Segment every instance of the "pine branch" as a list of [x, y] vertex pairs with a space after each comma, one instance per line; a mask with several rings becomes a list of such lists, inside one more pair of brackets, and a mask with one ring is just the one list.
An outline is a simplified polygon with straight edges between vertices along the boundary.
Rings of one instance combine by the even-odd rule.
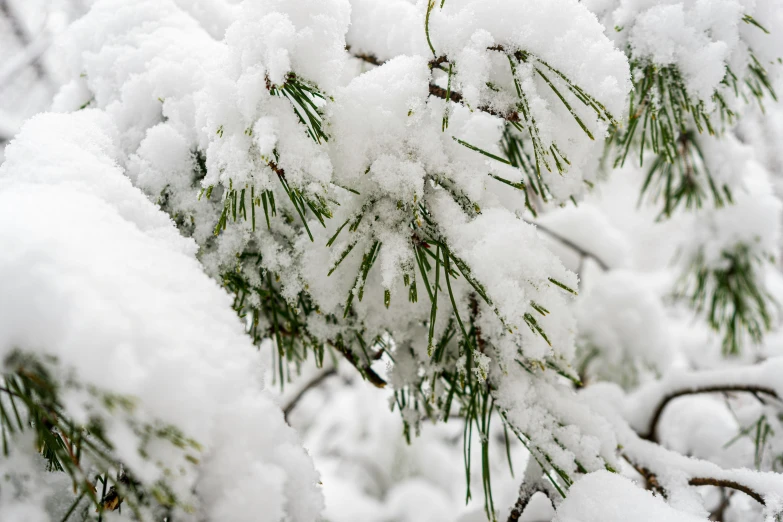
[[639, 204], [646, 196], [653, 202], [663, 199], [663, 207], [658, 219], [670, 218], [675, 210], [682, 204], [688, 211], [702, 208], [704, 201], [711, 199], [716, 209], [733, 202], [732, 192], [728, 185], [718, 186], [708, 168], [695, 131], [680, 132], [674, 148], [675, 155], [670, 157], [667, 152], [658, 154], [647, 174], [640, 193]]
[[699, 253], [692, 262], [692, 267], [682, 278], [675, 291], [677, 296], [686, 298], [697, 313], [705, 313], [709, 326], [723, 336], [723, 352], [727, 355], [739, 355], [743, 339], [748, 338], [755, 343], [761, 343], [766, 332], [770, 331], [773, 325], [773, 316], [771, 312], [778, 305], [767, 289], [762, 274], [769, 260], [744, 244], [739, 244], [732, 249], [724, 251], [721, 256], [721, 264], [717, 266], [705, 262], [703, 253]]

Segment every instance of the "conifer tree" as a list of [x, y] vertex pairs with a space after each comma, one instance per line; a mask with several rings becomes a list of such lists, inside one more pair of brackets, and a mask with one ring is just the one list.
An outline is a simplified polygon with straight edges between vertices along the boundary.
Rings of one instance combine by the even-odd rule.
[[[263, 361], [271, 360], [271, 387], [294, 386], [302, 369], [351, 366], [369, 386], [387, 389], [408, 443], [435, 423], [459, 424], [467, 501], [478, 497], [487, 520], [521, 520], [535, 494], [547, 495], [558, 521], [705, 520], [710, 509], [700, 488], [747, 496], [751, 503], [724, 505], [717, 516], [729, 520], [782, 520], [783, 500], [783, 358], [764, 348], [766, 334], [776, 329], [780, 206], [753, 140], [742, 143], [776, 106], [783, 47], [783, 3], [779, 0], [425, 0], [99, 0], [69, 30], [63, 46], [71, 78], [56, 94], [52, 112], [32, 118], [6, 150], [0, 173], [0, 435], [0, 519], [23, 520], [321, 520], [323, 501], [314, 464], [263, 386]], [[646, 289], [634, 272], [601, 257], [601, 238], [560, 233], [554, 225], [619, 176], [638, 177], [638, 213], [662, 224], [677, 221], [691, 228], [677, 244], [663, 299]], [[702, 394], [736, 415], [737, 439], [752, 442], [752, 457], [729, 462], [674, 441], [661, 426], [681, 398]], [[718, 338], [720, 363], [674, 371], [665, 334], [684, 309]], [[528, 458], [514, 505], [496, 502], [491, 461], [495, 444], [524, 446]], [[577, 273], [566, 266], [551, 242], [589, 261]]]

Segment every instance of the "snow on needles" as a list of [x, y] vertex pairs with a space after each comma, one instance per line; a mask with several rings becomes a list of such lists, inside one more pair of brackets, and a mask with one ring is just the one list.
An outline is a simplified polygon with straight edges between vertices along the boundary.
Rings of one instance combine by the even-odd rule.
[[[606, 26], [615, 28], [610, 33], [619, 46], [629, 45], [633, 57], [644, 62], [676, 66], [682, 74], [689, 94], [696, 99], [711, 104], [713, 93], [717, 91], [727, 74], [727, 68], [741, 78], [754, 55], [765, 68], [774, 63], [781, 57], [781, 37], [783, 26], [783, 3], [779, 0], [712, 0], [708, 2], [697, 0], [589, 0], [584, 3], [600, 17]], [[742, 21], [744, 16], [763, 21], [764, 30]]]

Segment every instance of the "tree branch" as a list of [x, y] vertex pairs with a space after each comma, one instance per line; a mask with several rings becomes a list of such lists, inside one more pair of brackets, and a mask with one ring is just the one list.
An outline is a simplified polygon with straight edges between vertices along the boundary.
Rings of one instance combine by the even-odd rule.
[[346, 45], [346, 51], [350, 53], [353, 57], [372, 65], [379, 66], [386, 62], [385, 61], [378, 59], [375, 55], [366, 53], [355, 52], [351, 52], [351, 47]]
[[[433, 96], [456, 103], [464, 105], [462, 95], [459, 93], [453, 90], [449, 93], [444, 89], [434, 84], [429, 84], [429, 93]], [[482, 106], [477, 109], [482, 112], [483, 112], [510, 122], [519, 122], [520, 118], [518, 112], [513, 112], [506, 114], [497, 111], [486, 106]], [[450, 97], [446, 95], [450, 93]]]
[[520, 489], [520, 493], [518, 498], [508, 517], [507, 522], [518, 522], [532, 499], [536, 493], [542, 493], [548, 496], [547, 491], [539, 487], [524, 487]]
[[683, 396], [708, 393], [726, 393], [733, 392], [762, 393], [770, 396], [779, 399], [778, 395], [773, 389], [762, 386], [750, 385], [747, 384], [743, 385], [719, 385], [690, 388], [675, 391], [665, 396], [657, 406], [650, 422], [647, 434], [641, 437], [657, 443], [657, 426], [664, 410], [670, 401]]
[[622, 456], [634, 469], [638, 473], [645, 479], [645, 489], [655, 492], [665, 498], [666, 497], [666, 493], [664, 489], [660, 484], [655, 473], [644, 467], [638, 465], [626, 455]]
[[387, 385], [386, 381], [379, 376], [371, 367], [369, 364], [361, 362], [353, 352], [345, 347], [342, 343], [335, 343], [330, 341], [329, 344], [342, 354], [347, 361], [354, 366], [365, 379], [378, 388], [383, 388]]
[[549, 499], [549, 493], [541, 484], [542, 472], [541, 468], [534, 458], [530, 458], [526, 466], [522, 482], [520, 486], [518, 498], [510, 512], [507, 522], [518, 522], [531, 501], [534, 495], [539, 492], [544, 493]]
[[535, 226], [565, 246], [573, 250], [582, 257], [592, 259], [600, 266], [603, 271], [608, 271], [610, 268], [608, 264], [596, 254], [582, 247], [538, 222], [525, 220], [526, 222]]
[[289, 416], [303, 396], [312, 389], [317, 387], [324, 381], [330, 377], [337, 374], [336, 369], [333, 367], [320, 372], [301, 389], [299, 391], [294, 397], [289, 400], [283, 410], [286, 422], [288, 422]]
[[[743, 492], [755, 500], [762, 505], [766, 505], [762, 496], [748, 486], [732, 480], [707, 477], [695, 477], [688, 480], [689, 486], [712, 486], [730, 489]], [[666, 492], [663, 486], [659, 482], [655, 473], [634, 463], [626, 454], [622, 456], [638, 473], [644, 477], [646, 484], [646, 489], [653, 491], [666, 498]]]

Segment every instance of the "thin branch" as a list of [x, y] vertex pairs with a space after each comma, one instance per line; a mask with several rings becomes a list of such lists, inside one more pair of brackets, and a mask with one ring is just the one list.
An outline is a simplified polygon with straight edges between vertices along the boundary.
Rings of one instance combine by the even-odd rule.
[[546, 490], [539, 487], [522, 487], [518, 498], [508, 517], [507, 522], [518, 522], [534, 496], [537, 493], [543, 493], [549, 498]]
[[4, 89], [24, 70], [39, 59], [47, 51], [51, 44], [51, 39], [47, 36], [43, 36], [4, 62], [0, 68], [0, 90]]
[[[459, 104], [463, 104], [463, 98], [461, 94], [453, 90], [450, 93], [446, 90], [434, 84], [429, 84], [429, 91], [430, 95]], [[478, 107], [479, 111], [483, 112], [510, 122], [521, 122], [518, 112], [512, 112], [505, 114], [486, 106]], [[372, 65], [379, 66], [384, 65], [385, 61], [378, 59], [374, 54], [360, 53], [351, 53], [354, 57]], [[443, 65], [449, 63], [447, 56], [440, 56], [428, 62], [429, 67], [441, 69]], [[350, 46], [345, 48], [350, 52]]]
[[337, 374], [336, 369], [333, 367], [320, 372], [302, 388], [299, 391], [294, 397], [289, 400], [283, 410], [286, 422], [288, 422], [289, 416], [294, 409], [305, 394], [314, 388], [318, 387], [323, 382], [330, 377]]
[[710, 515], [709, 520], [717, 522], [723, 521], [725, 517], [724, 515], [725, 511], [729, 506], [732, 495], [726, 492], [725, 487], [720, 489], [721, 498], [721, 502], [715, 509], [711, 511]]
[[724, 480], [706, 477], [697, 477], [689, 480], [689, 484], [692, 486], [713, 486], [731, 489], [743, 492], [755, 500], [760, 504], [764, 506], [766, 505], [764, 499], [760, 494], [749, 488], [749, 487], [731, 480]]
[[627, 456], [628, 455], [622, 454], [623, 458], [633, 467], [635, 471], [645, 479], [645, 489], [656, 493], [665, 498], [666, 497], [666, 493], [664, 489], [660, 484], [655, 473], [644, 467], [638, 465]]
[[[743, 492], [755, 500], [762, 505], [765, 505], [764, 498], [757, 492], [752, 489], [748, 486], [732, 480], [707, 477], [695, 477], [688, 480], [688, 484], [692, 486], [712, 486], [730, 489]], [[657, 475], [649, 470], [634, 463], [626, 454], [622, 456], [639, 474], [643, 476], [646, 482], [646, 489], [653, 491], [666, 498], [666, 491], [657, 479]]]
[[[353, 57], [375, 66], [381, 66], [389, 60], [382, 60], [373, 54], [360, 52], [351, 52], [351, 45], [346, 45], [346, 51], [350, 53]], [[430, 68], [442, 68], [442, 65], [448, 63], [448, 58], [444, 55], [433, 59], [428, 62]]]
[[343, 343], [336, 343], [330, 342], [329, 344], [342, 354], [346, 360], [356, 368], [365, 379], [378, 388], [385, 388], [387, 382], [383, 379], [373, 370], [369, 364], [361, 362], [355, 354], [344, 346]]
[[9, 389], [5, 387], [0, 386], [0, 392], [2, 392], [15, 397], [22, 398], [21, 396]]
[[[447, 90], [430, 83], [429, 88], [429, 93], [433, 96], [456, 103], [464, 105], [462, 95], [452, 89], [450, 94]], [[516, 112], [512, 112], [505, 114], [486, 106], [482, 106], [477, 109], [482, 112], [483, 112], [510, 122], [520, 122], [520, 115]]]
[[518, 498], [510, 512], [507, 522], [518, 522], [531, 501], [534, 495], [539, 492], [544, 494], [551, 500], [548, 492], [541, 484], [542, 470], [535, 458], [530, 458], [526, 466], [523, 479], [520, 486]]
[[351, 47], [348, 45], [346, 45], [346, 51], [350, 53], [354, 57], [369, 64], [376, 66], [382, 65], [385, 61], [378, 58], [373, 54], [357, 52], [351, 52]]
[[652, 417], [647, 433], [643, 438], [657, 443], [657, 426], [664, 410], [670, 401], [683, 396], [708, 393], [726, 393], [733, 392], [762, 393], [778, 399], [780, 398], [773, 389], [761, 386], [745, 384], [743, 385], [718, 385], [677, 390], [665, 396], [658, 405]]
[[600, 266], [603, 271], [608, 271], [610, 268], [609, 264], [596, 254], [578, 245], [577, 244], [538, 222], [525, 221], [535, 226], [565, 246], [575, 251], [583, 258], [589, 258], [595, 261]]

